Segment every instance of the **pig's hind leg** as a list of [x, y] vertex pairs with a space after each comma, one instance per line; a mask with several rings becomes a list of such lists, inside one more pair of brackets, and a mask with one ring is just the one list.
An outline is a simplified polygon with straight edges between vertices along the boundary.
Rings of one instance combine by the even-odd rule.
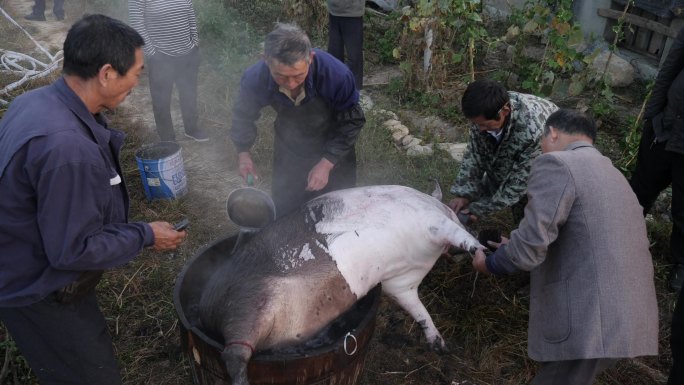
[[418, 287], [397, 292], [393, 292], [386, 290], [383, 282], [383, 290], [397, 302], [397, 304], [407, 311], [422, 328], [428, 344], [431, 349], [439, 353], [447, 353], [448, 349], [441, 335], [435, 326], [431, 317], [418, 297], [417, 288]]
[[[257, 349], [264, 349], [263, 342], [265, 337], [269, 332], [273, 323], [273, 316], [269, 311], [269, 301], [256, 301], [256, 305], [249, 301], [239, 306], [230, 306], [225, 308], [226, 313], [221, 318], [223, 322], [221, 333], [223, 337], [224, 348], [221, 356], [231, 380], [230, 385], [249, 385], [247, 374], [247, 365]], [[253, 296], [252, 300], [257, 297]]]
[[252, 345], [247, 342], [241, 341], [233, 341], [226, 344], [221, 354], [221, 357], [225, 364], [226, 368], [231, 380], [231, 385], [249, 385], [247, 374], [247, 365], [254, 352]]
[[[259, 348], [259, 343], [262, 339], [262, 332], [268, 327], [263, 327], [264, 323], [259, 323], [265, 317], [245, 317], [245, 322], [225, 328], [223, 332], [224, 340], [224, 347], [221, 356], [231, 380], [231, 385], [249, 385], [247, 373], [247, 365], [254, 354], [256, 348]], [[251, 328], [246, 325], [251, 325]]]
[[472, 253], [478, 248], [484, 248], [477, 239], [464, 228], [463, 228], [461, 224], [447, 218], [444, 218], [441, 224], [435, 227], [438, 229], [436, 240], [441, 243], [443, 242], [453, 246], [455, 246]]

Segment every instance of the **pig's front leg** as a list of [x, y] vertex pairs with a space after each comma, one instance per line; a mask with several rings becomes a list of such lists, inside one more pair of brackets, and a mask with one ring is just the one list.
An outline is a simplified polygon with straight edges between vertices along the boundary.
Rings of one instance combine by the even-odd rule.
[[245, 342], [229, 342], [225, 347], [221, 355], [231, 380], [231, 385], [249, 385], [247, 374], [247, 365], [253, 353], [253, 349], [251, 345]]
[[406, 311], [407, 311], [422, 328], [430, 348], [439, 353], [447, 353], [448, 349], [441, 335], [435, 326], [431, 317], [418, 297], [417, 289], [413, 288], [397, 292], [386, 292]]

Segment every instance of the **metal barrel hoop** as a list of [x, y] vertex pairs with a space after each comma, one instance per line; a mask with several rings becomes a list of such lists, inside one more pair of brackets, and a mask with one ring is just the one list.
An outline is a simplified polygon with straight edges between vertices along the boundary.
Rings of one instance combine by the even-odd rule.
[[[358, 346], [358, 342], [356, 338], [351, 332], [347, 332], [347, 333], [344, 338], [344, 342], [343, 345], [345, 353], [350, 356], [355, 354], [357, 350]], [[351, 352], [349, 351], [347, 341], [350, 337], [354, 342], [354, 347], [352, 351]]]

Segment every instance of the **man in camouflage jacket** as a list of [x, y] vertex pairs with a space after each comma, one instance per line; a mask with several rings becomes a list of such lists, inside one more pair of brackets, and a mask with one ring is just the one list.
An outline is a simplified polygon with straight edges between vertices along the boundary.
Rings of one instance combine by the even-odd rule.
[[470, 134], [470, 140], [454, 184], [450, 190], [456, 197], [449, 204], [463, 221], [467, 222], [508, 207], [512, 208], [514, 220], [517, 224], [521, 220], [526, 200], [526, 188], [532, 160], [541, 153], [540, 140], [546, 118], [558, 108], [554, 103], [531, 95], [507, 91], [500, 83], [487, 79], [482, 79], [469, 84], [462, 98], [462, 109], [464, 114], [473, 124]]

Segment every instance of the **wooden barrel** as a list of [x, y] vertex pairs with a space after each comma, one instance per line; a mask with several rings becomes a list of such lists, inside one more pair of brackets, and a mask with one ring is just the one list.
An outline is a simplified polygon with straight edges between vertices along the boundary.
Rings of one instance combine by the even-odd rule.
[[[375, 318], [380, 301], [381, 289], [378, 285], [348, 311], [339, 317], [326, 332], [331, 340], [323, 346], [313, 347], [294, 347], [278, 351], [257, 352], [248, 363], [248, 378], [251, 385], [356, 385], [362, 371], [367, 350], [375, 327]], [[197, 308], [204, 284], [208, 281], [210, 275], [224, 258], [228, 258], [237, 239], [237, 234], [210, 244], [188, 261], [176, 280], [174, 291], [174, 303], [179, 319], [179, 326], [182, 348], [190, 363], [194, 385], [221, 385], [232, 384], [220, 356], [223, 347], [223, 340], [218, 336], [211, 336], [206, 334], [196, 326]]]

